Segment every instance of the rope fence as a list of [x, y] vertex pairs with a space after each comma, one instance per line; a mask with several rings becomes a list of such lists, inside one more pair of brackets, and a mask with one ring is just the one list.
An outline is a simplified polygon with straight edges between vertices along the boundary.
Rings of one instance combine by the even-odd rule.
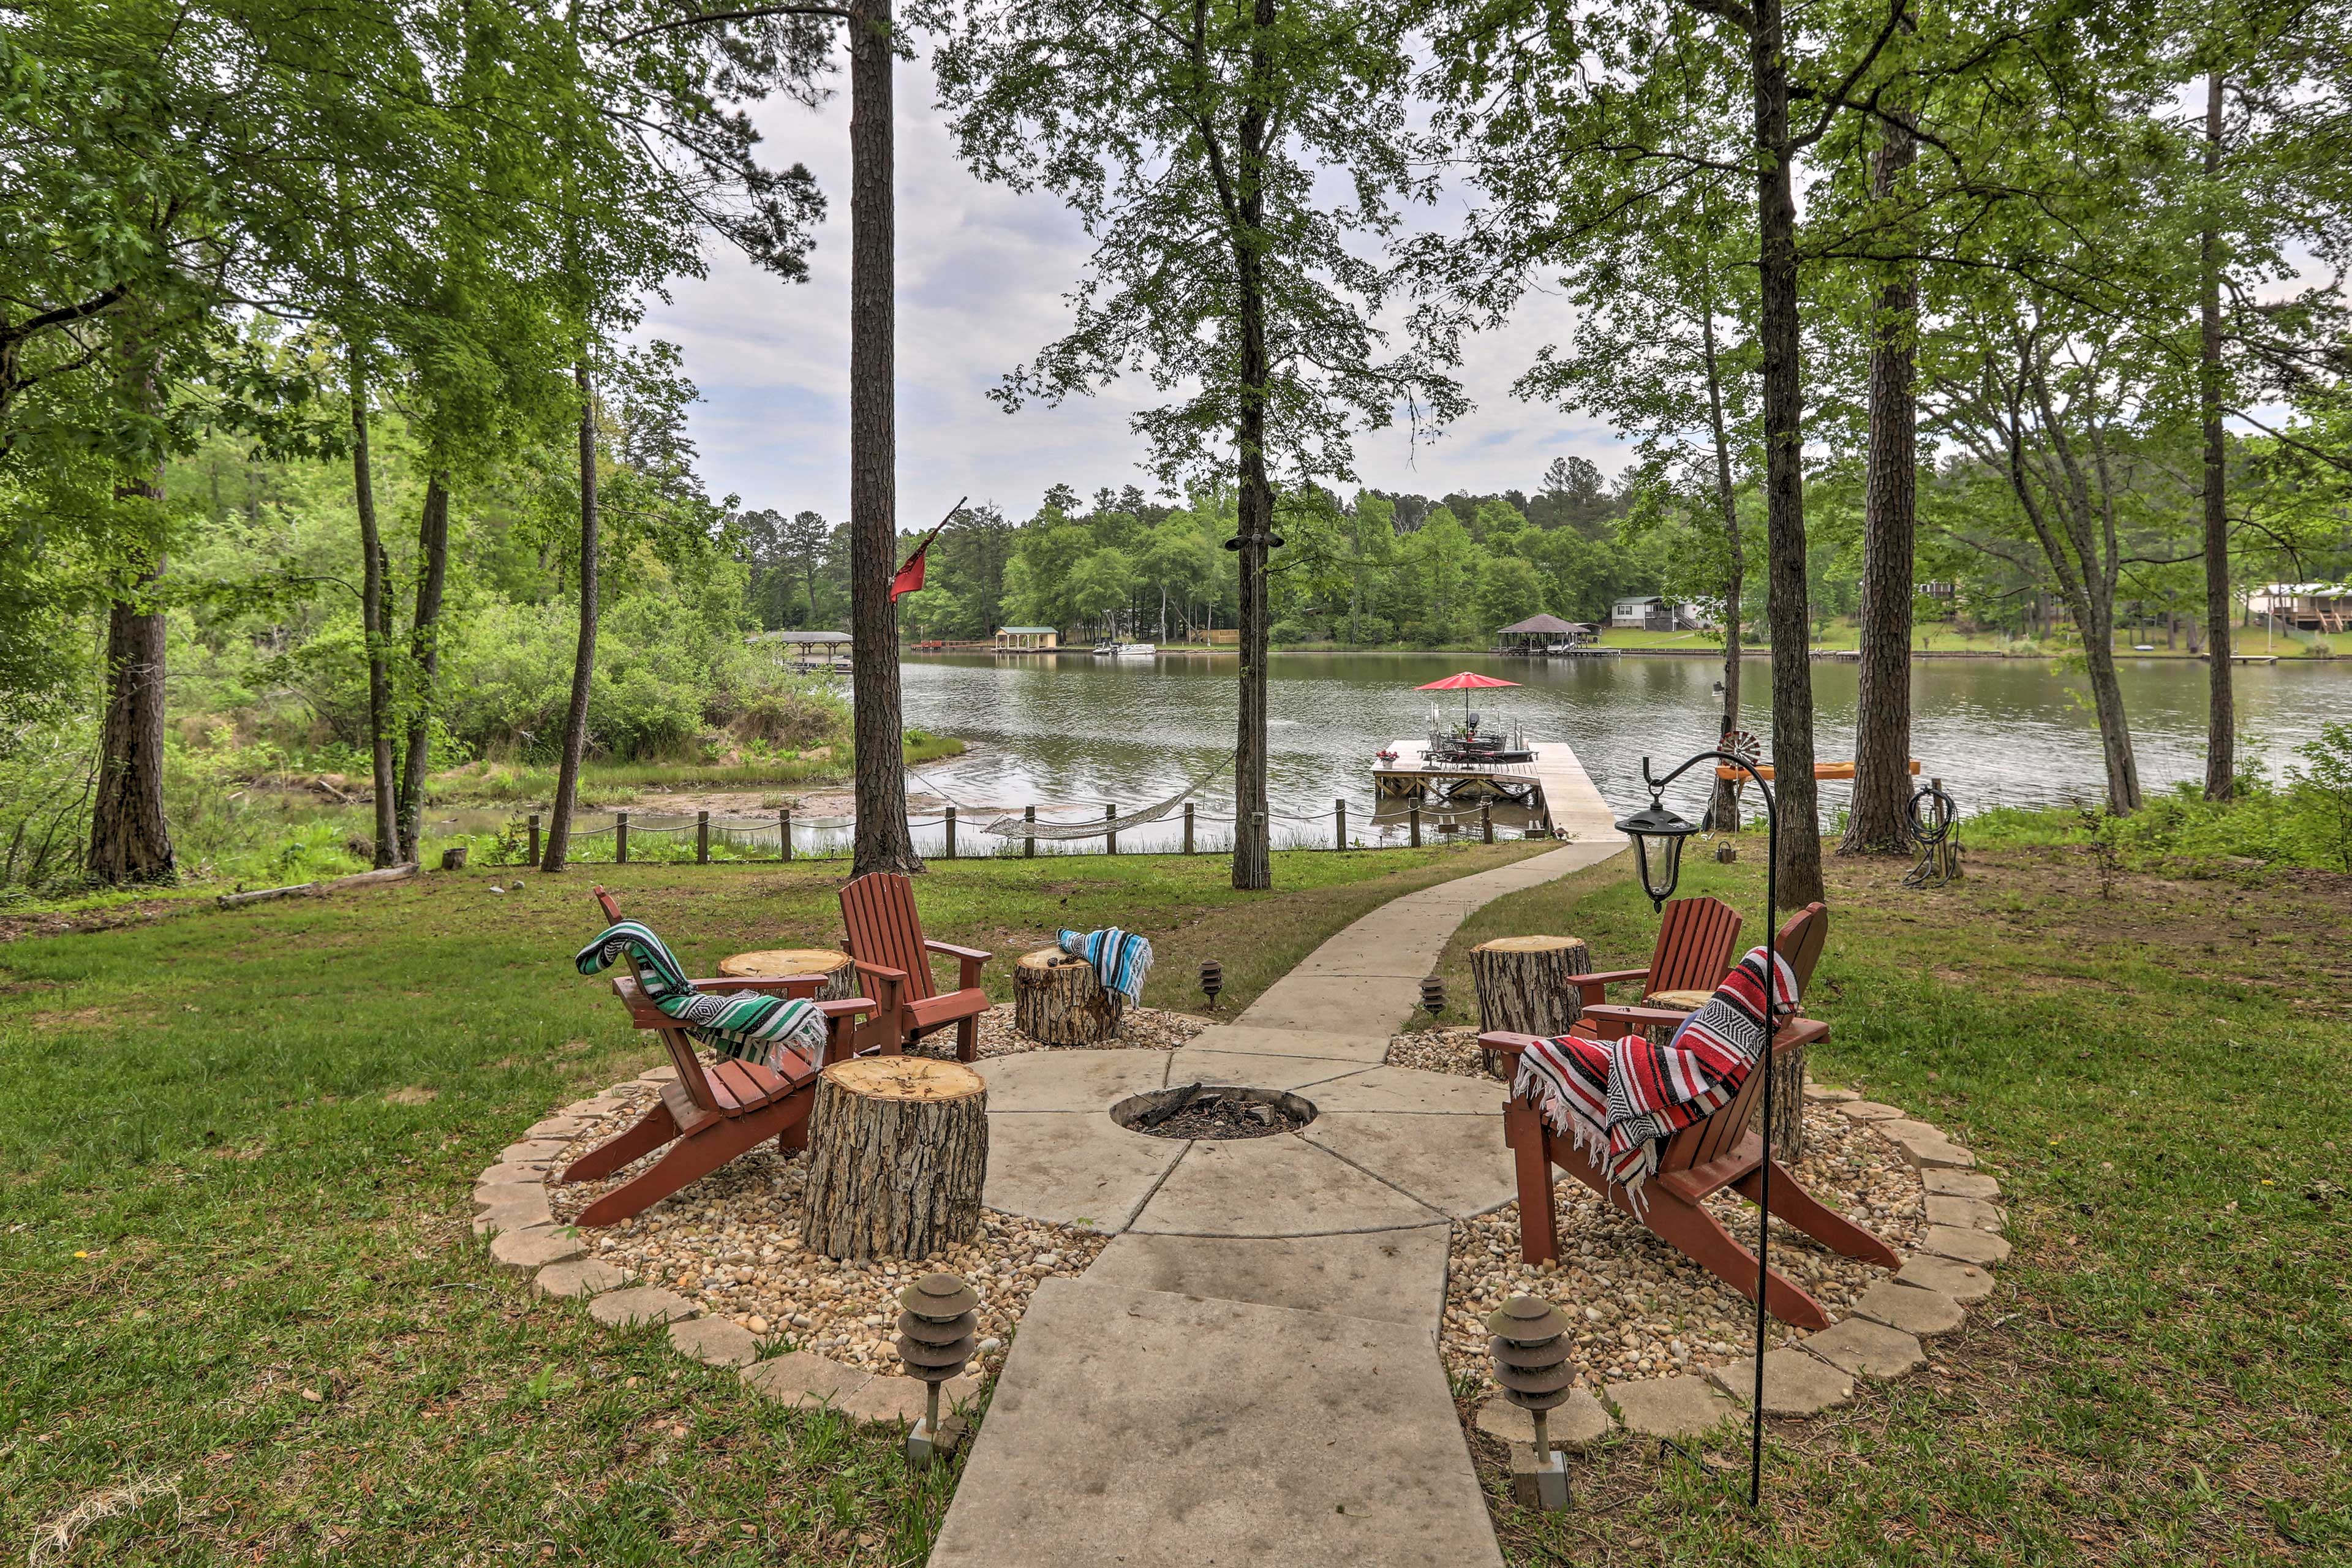
[[[698, 812], [694, 821], [660, 826], [633, 821], [630, 812], [617, 812], [608, 826], [573, 829], [568, 837], [586, 849], [587, 841], [610, 838], [610, 857], [568, 851], [565, 861], [665, 862], [759, 861], [768, 863], [849, 858], [855, 816], [806, 816], [784, 809], [755, 825]], [[938, 833], [919, 852], [935, 858], [1034, 858], [1039, 854], [1223, 854], [1232, 849], [1231, 834], [1202, 835], [1202, 826], [1236, 826], [1239, 816], [1202, 811], [1187, 800], [1168, 816], [1174, 842], [1120, 846], [1120, 833], [1133, 831], [1135, 818], [1120, 816], [1116, 803], [1104, 802], [1102, 819], [1040, 817], [1036, 806], [1025, 807], [1014, 829], [985, 828], [952, 803], [938, 815], [908, 818], [908, 828]], [[1550, 838], [1548, 815], [1515, 829], [1496, 821], [1491, 802], [1471, 808], [1410, 804], [1386, 819], [1341, 799], [1328, 812], [1268, 811], [1266, 823], [1315, 830], [1278, 835], [1274, 848], [1358, 850], [1423, 847], [1426, 832], [1452, 840], [1473, 829], [1486, 844], [1508, 837]], [[543, 815], [532, 812], [500, 837], [535, 865], [542, 859]], [[1371, 837], [1350, 837], [1350, 817], [1377, 830]], [[1070, 846], [1098, 837], [1101, 848], [1078, 849]]]

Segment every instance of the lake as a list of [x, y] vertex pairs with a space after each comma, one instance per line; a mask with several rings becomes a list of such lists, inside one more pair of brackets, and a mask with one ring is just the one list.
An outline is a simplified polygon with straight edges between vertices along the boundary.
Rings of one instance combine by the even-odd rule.
[[[1433, 699], [1458, 716], [1460, 694], [1417, 692], [1417, 685], [1465, 668], [1524, 683], [1518, 689], [1475, 693], [1477, 710], [1572, 746], [1608, 801], [1623, 809], [1643, 803], [1639, 762], [1645, 752], [1669, 765], [1716, 740], [1720, 659], [1646, 656], [1531, 661], [1452, 654], [1276, 654], [1271, 666], [1271, 798], [1276, 814], [1319, 815], [1323, 826], [1277, 823], [1277, 841], [1328, 843], [1333, 799], [1348, 799], [1351, 827], [1370, 815], [1370, 760], [1380, 743], [1423, 735]], [[1236, 665], [1229, 655], [1114, 660], [1080, 653], [1048, 657], [909, 656], [902, 668], [907, 723], [975, 742], [971, 754], [922, 768], [922, 778], [970, 819], [1036, 804], [1046, 819], [1096, 816], [1107, 801], [1128, 812], [1164, 798], [1232, 754]], [[2101, 796], [2104, 773], [2085, 684], [2040, 658], [1926, 660], [1914, 665], [1914, 752], [1969, 814], [1997, 805], [2090, 804]], [[2202, 776], [2206, 667], [2187, 659], [2133, 659], [2121, 675], [2145, 788]], [[2352, 661], [2310, 661], [2236, 669], [2241, 736], [2257, 737], [2275, 770], [2326, 721], [2352, 718]], [[1817, 755], [1824, 761], [1850, 758], [1858, 668], [1849, 661], [1816, 662]], [[1766, 661], [1748, 660], [1746, 726], [1770, 744]], [[1231, 816], [1232, 779], [1216, 778], [1198, 796], [1201, 813]], [[1151, 847], [1174, 833], [1168, 825], [1122, 835], [1122, 847]], [[1824, 811], [1843, 805], [1847, 785], [1822, 784]], [[1701, 803], [1696, 787], [1675, 795], [1685, 811]]]

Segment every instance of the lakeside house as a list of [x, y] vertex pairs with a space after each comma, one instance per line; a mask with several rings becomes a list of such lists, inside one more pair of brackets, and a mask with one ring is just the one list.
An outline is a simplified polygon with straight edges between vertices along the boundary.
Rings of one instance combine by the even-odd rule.
[[1701, 622], [1690, 607], [1659, 595], [1619, 597], [1612, 605], [1611, 625], [1614, 629], [1666, 632], [1700, 629]]
[[1059, 634], [1056, 628], [1049, 626], [1016, 626], [999, 627], [993, 636], [997, 652], [1013, 652], [1054, 651], [1059, 647]]
[[2313, 582], [2301, 584], [2270, 584], [2250, 594], [2247, 606], [2251, 615], [2272, 619], [2288, 628], [2304, 631], [2336, 633], [2352, 630], [2352, 584]]

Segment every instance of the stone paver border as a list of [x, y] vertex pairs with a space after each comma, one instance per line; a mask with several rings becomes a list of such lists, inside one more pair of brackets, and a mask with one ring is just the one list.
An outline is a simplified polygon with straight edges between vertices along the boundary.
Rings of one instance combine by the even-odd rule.
[[[914, 1378], [856, 1368], [803, 1350], [761, 1357], [761, 1343], [747, 1330], [726, 1319], [704, 1317], [698, 1304], [589, 1256], [577, 1229], [555, 1224], [547, 1194], [553, 1164], [570, 1139], [591, 1120], [624, 1107], [617, 1092], [624, 1087], [657, 1088], [675, 1075], [666, 1064], [536, 1123], [476, 1179], [474, 1234], [488, 1237], [493, 1264], [531, 1276], [531, 1290], [537, 1296], [582, 1302], [591, 1318], [614, 1327], [662, 1322], [673, 1349], [708, 1365], [737, 1370], [748, 1390], [802, 1408], [831, 1408], [856, 1422], [909, 1426], [925, 1413], [926, 1387]], [[942, 1385], [946, 1405], [967, 1404], [980, 1392], [980, 1380], [967, 1374]]]
[[[673, 1347], [705, 1364], [736, 1368], [753, 1392], [803, 1407], [831, 1407], [857, 1421], [909, 1426], [923, 1411], [923, 1384], [903, 1375], [875, 1373], [798, 1350], [761, 1359], [756, 1338], [731, 1321], [703, 1318], [699, 1306], [589, 1256], [575, 1229], [555, 1225], [546, 1194], [553, 1160], [587, 1120], [618, 1108], [617, 1086], [539, 1122], [478, 1175], [474, 1192], [474, 1233], [489, 1236], [492, 1262], [530, 1275], [535, 1295], [583, 1302], [591, 1315], [609, 1324], [666, 1321]], [[1849, 1318], [1766, 1356], [1767, 1414], [1786, 1418], [1811, 1416], [1850, 1401], [1858, 1379], [1883, 1381], [1912, 1373], [1930, 1361], [1921, 1341], [1958, 1328], [1969, 1303], [1990, 1297], [1996, 1280], [1991, 1268], [2011, 1255], [1999, 1182], [1973, 1168], [1977, 1158], [1941, 1130], [1846, 1089], [1809, 1084], [1806, 1096], [1889, 1138], [1923, 1175], [1931, 1223], [1920, 1249], [1895, 1274], [1862, 1295]], [[1745, 1409], [1752, 1384], [1752, 1355], [1676, 1377], [1612, 1384], [1558, 1430], [1563, 1442], [1590, 1447], [1622, 1428], [1645, 1436], [1692, 1436]], [[1510, 1446], [1532, 1437], [1524, 1416], [1496, 1396], [1480, 1407], [1475, 1426]], [[982, 1384], [969, 1374], [945, 1385], [950, 1401], [971, 1399]], [[636, 1079], [636, 1086], [656, 1087], [671, 1075], [665, 1066]]]

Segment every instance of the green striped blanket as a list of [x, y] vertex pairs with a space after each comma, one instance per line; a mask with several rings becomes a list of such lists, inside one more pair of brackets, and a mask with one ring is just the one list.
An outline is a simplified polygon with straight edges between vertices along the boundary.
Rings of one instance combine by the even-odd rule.
[[725, 1057], [777, 1067], [779, 1050], [789, 1046], [811, 1062], [820, 1060], [827, 1034], [825, 1017], [812, 1001], [745, 993], [720, 994], [698, 993], [659, 936], [640, 922], [624, 921], [610, 927], [575, 955], [575, 966], [582, 975], [594, 975], [628, 955], [636, 961], [637, 976], [646, 996], [659, 1011], [685, 1026], [688, 1035]]

